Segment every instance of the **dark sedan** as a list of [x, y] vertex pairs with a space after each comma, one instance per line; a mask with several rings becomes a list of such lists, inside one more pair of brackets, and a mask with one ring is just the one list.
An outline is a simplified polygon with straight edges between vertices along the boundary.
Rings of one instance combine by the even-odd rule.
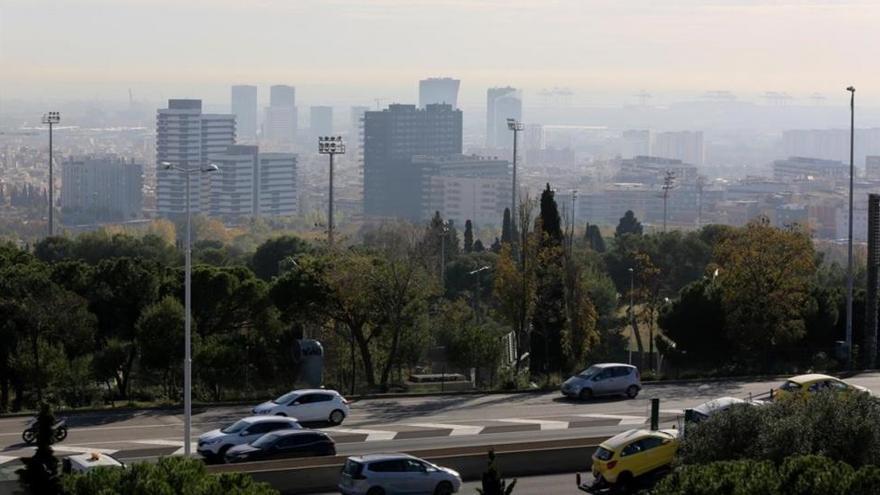
[[328, 456], [336, 454], [335, 443], [328, 435], [322, 432], [309, 430], [279, 430], [262, 436], [250, 444], [236, 446], [228, 450], [226, 454], [226, 461], [231, 463], [240, 462], [247, 462], [288, 458], [319, 456]]

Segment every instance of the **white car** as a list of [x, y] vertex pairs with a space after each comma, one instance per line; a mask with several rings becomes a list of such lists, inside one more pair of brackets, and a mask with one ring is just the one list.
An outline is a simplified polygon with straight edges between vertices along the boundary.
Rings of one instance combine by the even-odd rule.
[[599, 396], [618, 395], [624, 395], [633, 400], [641, 389], [640, 374], [638, 369], [632, 365], [617, 363], [601, 363], [592, 366], [578, 374], [569, 378], [562, 384], [561, 389], [562, 394], [568, 397], [586, 400]]
[[296, 419], [288, 417], [264, 416], [251, 416], [242, 419], [224, 428], [212, 430], [201, 435], [198, 439], [197, 452], [208, 461], [223, 462], [225, 455], [229, 449], [235, 446], [247, 444], [270, 432], [289, 429], [300, 429], [301, 427]]
[[304, 389], [292, 391], [273, 400], [265, 402], [253, 408], [253, 413], [257, 415], [270, 415], [296, 417], [299, 422], [328, 422], [333, 425], [340, 425], [349, 414], [349, 402], [337, 392], [332, 390], [316, 389]]
[[377, 495], [422, 494], [447, 495], [458, 492], [462, 482], [458, 472], [406, 454], [370, 454], [348, 458], [343, 468], [338, 488], [343, 495]]

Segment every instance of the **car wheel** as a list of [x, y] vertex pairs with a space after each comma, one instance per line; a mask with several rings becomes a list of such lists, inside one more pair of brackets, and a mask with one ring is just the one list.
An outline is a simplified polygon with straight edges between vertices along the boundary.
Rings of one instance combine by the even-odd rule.
[[216, 459], [216, 462], [220, 464], [226, 463], [226, 455], [229, 450], [230, 450], [231, 446], [232, 445], [225, 445], [219, 449], [218, 452]]
[[443, 481], [438, 484], [434, 492], [434, 495], [450, 495], [453, 493], [453, 489], [452, 484], [447, 481]]
[[633, 477], [631, 473], [627, 472], [624, 472], [619, 475], [615, 484], [619, 492], [623, 494], [630, 494], [634, 492], [635, 485]]
[[329, 417], [329, 422], [334, 425], [338, 425], [342, 423], [345, 417], [343, 411], [337, 409], [332, 411]]
[[626, 392], [626, 396], [630, 399], [635, 399], [639, 393], [639, 389], [636, 385], [632, 385], [627, 388]]
[[583, 388], [580, 392], [578, 396], [580, 400], [588, 400], [592, 398], [593, 394], [592, 390], [588, 388]]
[[367, 491], [367, 495], [385, 495], [385, 491], [383, 488], [379, 487], [372, 487]]

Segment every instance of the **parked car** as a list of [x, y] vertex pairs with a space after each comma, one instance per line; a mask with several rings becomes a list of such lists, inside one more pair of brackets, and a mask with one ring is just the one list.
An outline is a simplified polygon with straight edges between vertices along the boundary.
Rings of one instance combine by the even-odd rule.
[[297, 430], [301, 429], [297, 419], [289, 417], [263, 416], [249, 416], [221, 429], [212, 430], [201, 435], [198, 439], [197, 452], [209, 462], [222, 462], [227, 451], [236, 446], [250, 443], [271, 432], [282, 430]]
[[458, 472], [406, 454], [370, 454], [348, 458], [343, 468], [338, 486], [341, 493], [345, 495], [377, 495], [422, 494], [447, 495], [458, 492], [461, 486], [461, 478]]
[[582, 372], [566, 380], [560, 388], [564, 396], [585, 400], [598, 396], [619, 395], [625, 395], [631, 399], [635, 398], [641, 389], [640, 374], [638, 369], [632, 365], [616, 363], [604, 363], [591, 366]]
[[314, 389], [305, 389], [292, 391], [270, 401], [265, 402], [253, 408], [253, 413], [259, 415], [271, 415], [295, 417], [301, 422], [328, 422], [334, 425], [340, 425], [349, 414], [349, 402], [334, 390]]
[[713, 415], [728, 410], [732, 407], [739, 404], [760, 405], [766, 404], [766, 402], [759, 400], [753, 400], [749, 401], [734, 397], [721, 397], [703, 403], [693, 408], [685, 409], [685, 419], [689, 421], [698, 422], [704, 421]]
[[871, 390], [865, 387], [860, 386], [848, 383], [840, 379], [828, 375], [820, 374], [805, 374], [792, 377], [782, 384], [779, 388], [777, 392], [784, 394], [795, 392], [805, 392], [812, 393], [820, 391], [827, 390], [842, 392], [851, 392], [856, 391], [871, 394]]
[[336, 455], [335, 443], [330, 436], [323, 432], [310, 430], [279, 430], [264, 435], [249, 444], [236, 446], [226, 451], [225, 460], [231, 463], [301, 457], [324, 456]]
[[125, 464], [109, 454], [94, 452], [92, 453], [87, 453], [71, 455], [62, 459], [62, 472], [65, 474], [79, 474], [87, 472], [98, 467], [121, 468], [126, 468]]
[[679, 444], [679, 430], [660, 430], [632, 429], [617, 435], [601, 443], [592, 457], [592, 471], [595, 481], [591, 488], [596, 490], [608, 487], [618, 488], [625, 493], [629, 493], [638, 478], [670, 466]]

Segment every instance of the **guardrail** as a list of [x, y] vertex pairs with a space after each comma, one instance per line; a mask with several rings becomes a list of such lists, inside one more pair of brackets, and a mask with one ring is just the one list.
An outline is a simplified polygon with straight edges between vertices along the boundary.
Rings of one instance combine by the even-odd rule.
[[[497, 458], [496, 462], [503, 476], [507, 478], [577, 472], [590, 469], [592, 455], [596, 447], [608, 436], [599, 437], [450, 448], [406, 451], [410, 454], [458, 471], [464, 481], [480, 479], [487, 466], [487, 452], [494, 448]], [[240, 464], [208, 466], [209, 472], [241, 472], [251, 475], [255, 480], [268, 483], [284, 494], [305, 494], [336, 490], [341, 470], [347, 456], [259, 462]]]

